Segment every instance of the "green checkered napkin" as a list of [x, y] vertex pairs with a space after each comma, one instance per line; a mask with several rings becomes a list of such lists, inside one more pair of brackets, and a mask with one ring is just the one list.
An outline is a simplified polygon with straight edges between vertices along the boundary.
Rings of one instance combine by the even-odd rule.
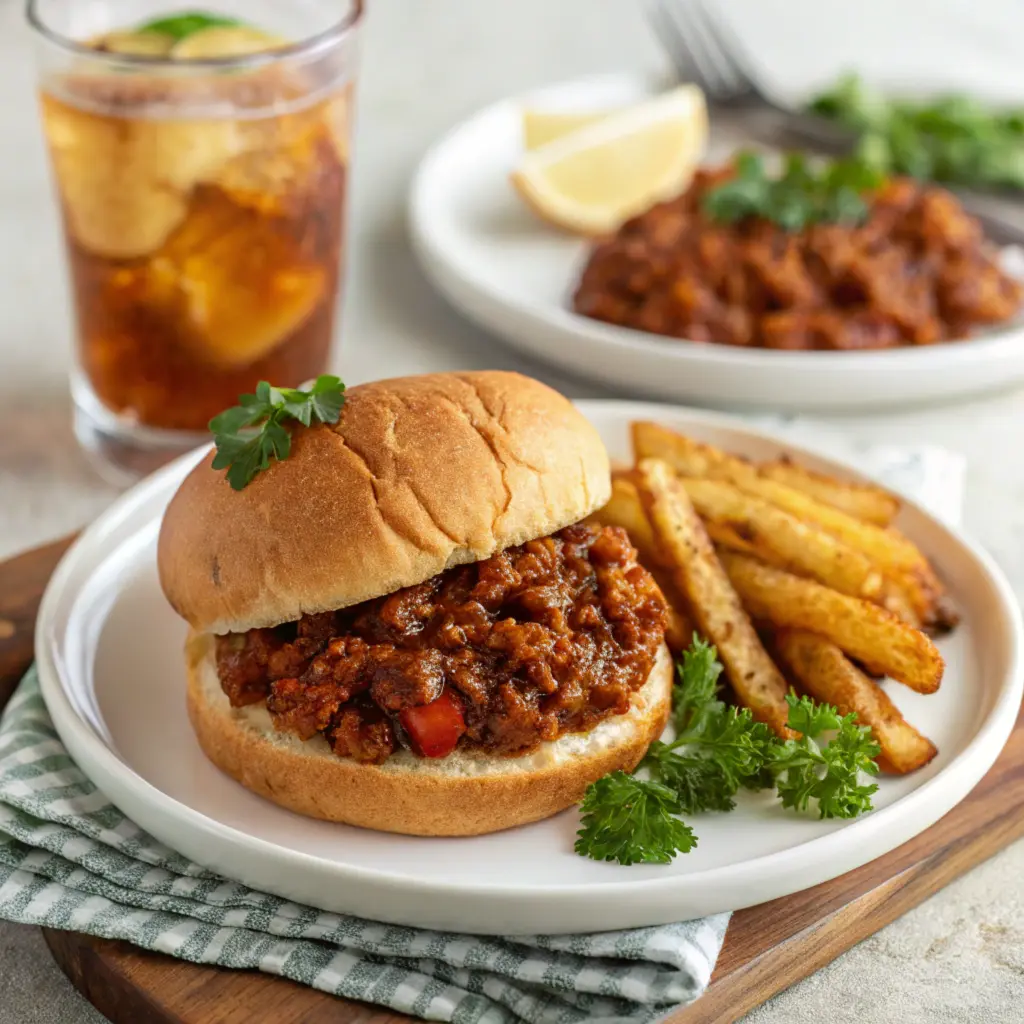
[[33, 669], [26, 677], [0, 720], [0, 918], [122, 940], [188, 960], [278, 974], [334, 994], [380, 1004], [421, 1018], [467, 1024], [570, 1024], [585, 1021], [631, 1024], [653, 1020], [675, 1005], [692, 1001], [705, 989], [723, 940], [729, 915], [659, 927], [578, 936], [478, 937], [393, 926], [322, 911], [254, 890], [211, 873], [157, 842], [114, 807], [72, 761], [53, 728]]
[[[659, 927], [596, 934], [508, 938], [470, 936], [393, 926], [326, 912], [261, 893], [211, 873], [157, 842], [116, 809], [76, 766], [57, 737], [32, 670], [0, 719], [0, 918], [123, 940], [188, 960], [278, 974], [334, 994], [380, 1004], [421, 1018], [470, 1024], [572, 1024], [583, 1021], [628, 1024], [652, 1021], [676, 1005], [696, 1000], [707, 985], [724, 938], [728, 914]], [[938, 448], [877, 448], [858, 451], [854, 460], [954, 521], [958, 518], [963, 482], [963, 459]], [[799, 436], [799, 422], [785, 427]], [[816, 429], [813, 441], [826, 441]]]

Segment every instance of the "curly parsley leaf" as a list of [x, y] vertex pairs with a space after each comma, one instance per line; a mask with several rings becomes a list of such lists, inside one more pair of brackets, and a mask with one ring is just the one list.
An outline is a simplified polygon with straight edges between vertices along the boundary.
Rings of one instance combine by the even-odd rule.
[[291, 449], [291, 435], [283, 424], [290, 420], [309, 426], [314, 422], [337, 423], [345, 400], [345, 387], [339, 377], [321, 374], [309, 391], [286, 388], [276, 388], [265, 381], [260, 381], [254, 393], [240, 396], [239, 404], [213, 418], [208, 425], [214, 436], [216, 454], [212, 464], [214, 469], [227, 469], [227, 481], [234, 490], [242, 490], [256, 475], [269, 467], [271, 459], [282, 460], [287, 458]]
[[676, 816], [683, 812], [679, 798], [671, 788], [659, 782], [641, 779], [617, 770], [589, 786], [581, 806], [581, 824], [575, 845], [576, 852], [597, 860], [614, 861], [626, 865], [637, 863], [669, 864], [676, 854], [688, 852], [696, 846], [697, 840], [691, 829]]
[[653, 742], [638, 767], [649, 779], [617, 771], [589, 786], [582, 804], [582, 820], [575, 848], [580, 855], [623, 863], [666, 863], [697, 845], [693, 830], [678, 816], [734, 809], [737, 790], [775, 787], [784, 807], [804, 811], [814, 802], [821, 818], [849, 818], [871, 809], [876, 785], [862, 781], [863, 774], [876, 775], [879, 750], [868, 727], [856, 725], [856, 715], [840, 715], [834, 706], [789, 694], [788, 726], [802, 735], [783, 742], [765, 724], [755, 721], [749, 709], [729, 706], [719, 699], [718, 680], [723, 670], [714, 647], [696, 636], [679, 663], [673, 695], [674, 740]]
[[[815, 800], [820, 818], [851, 818], [872, 809], [871, 797], [879, 787], [861, 781], [861, 774], [877, 774], [878, 768], [875, 759], [881, 750], [872, 737], [870, 727], [856, 725], [856, 714], [840, 715], [834, 707], [826, 704], [815, 704], [808, 698], [787, 695], [790, 708], [788, 726], [802, 733], [801, 737], [777, 744], [769, 764], [783, 806], [803, 811]], [[833, 734], [829, 743], [821, 744], [818, 739], [828, 732]]]

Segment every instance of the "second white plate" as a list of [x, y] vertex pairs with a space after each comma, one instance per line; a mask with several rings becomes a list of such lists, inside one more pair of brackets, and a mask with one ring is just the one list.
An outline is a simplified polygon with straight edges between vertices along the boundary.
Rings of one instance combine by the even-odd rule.
[[[667, 866], [595, 863], [572, 853], [579, 813], [573, 809], [531, 826], [469, 839], [413, 838], [361, 830], [301, 817], [255, 796], [213, 767], [200, 750], [185, 715], [183, 645], [185, 628], [160, 593], [154, 554], [162, 511], [193, 460], [193, 455], [173, 464], [128, 492], [83, 534], [58, 568], [44, 598], [37, 629], [37, 660], [45, 699], [61, 738], [86, 773], [125, 813], [162, 841], [201, 864], [253, 887], [316, 906], [394, 923], [494, 934], [581, 932], [657, 924], [748, 906], [817, 884], [884, 854], [929, 826], [965, 796], [996, 759], [1016, 718], [1022, 687], [1020, 616], [1009, 586], [984, 551], [909, 502], [899, 524], [931, 556], [965, 616], [960, 629], [940, 643], [948, 668], [940, 692], [926, 697], [892, 683], [886, 688], [908, 718], [937, 744], [940, 754], [926, 768], [905, 778], [881, 778], [875, 812], [852, 822], [824, 821], [786, 811], [768, 794], [742, 794], [734, 813], [697, 816], [698, 849]], [[628, 456], [628, 423], [647, 417], [757, 459], [791, 451], [812, 467], [845, 473], [844, 469], [722, 417], [639, 403], [581, 403], [615, 457]]]
[[491, 105], [454, 129], [430, 150], [416, 172], [408, 210], [413, 245], [427, 278], [467, 317], [529, 355], [579, 375], [641, 394], [697, 404], [798, 412], [852, 410], [941, 401], [1006, 387], [1024, 379], [1024, 328], [1019, 323], [977, 339], [940, 345], [871, 352], [785, 352], [695, 343], [650, 335], [578, 316], [568, 306], [588, 245], [541, 223], [515, 194], [507, 178], [521, 154], [520, 113], [525, 105], [573, 110], [608, 107], [637, 100], [649, 91], [643, 81], [627, 76], [606, 76], [565, 83]]

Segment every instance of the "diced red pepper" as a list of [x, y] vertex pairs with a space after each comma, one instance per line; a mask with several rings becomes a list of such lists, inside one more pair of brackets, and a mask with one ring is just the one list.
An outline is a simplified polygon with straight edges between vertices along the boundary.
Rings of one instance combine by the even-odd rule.
[[466, 729], [461, 704], [448, 688], [430, 704], [404, 708], [399, 714], [399, 720], [407, 735], [414, 752], [423, 757], [438, 758], [446, 756], [452, 752]]

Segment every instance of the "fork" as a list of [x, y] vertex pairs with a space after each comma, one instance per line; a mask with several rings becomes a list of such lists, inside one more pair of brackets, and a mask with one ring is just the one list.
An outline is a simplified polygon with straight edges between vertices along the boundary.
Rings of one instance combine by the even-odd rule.
[[[736, 111], [741, 114], [770, 115], [769, 129], [776, 144], [807, 146], [827, 153], [840, 154], [849, 153], [857, 141], [857, 132], [821, 116], [788, 106], [776, 100], [762, 83], [747, 50], [732, 28], [713, 16], [705, 7], [704, 0], [648, 0], [648, 14], [655, 32], [664, 46], [681, 80], [694, 82], [702, 88], [712, 108]], [[988, 202], [992, 197], [1020, 199], [1021, 191], [998, 188], [975, 188], [947, 185], [958, 196], [969, 213], [978, 220], [989, 237], [999, 244], [1024, 246], [1024, 229], [1001, 215]]]
[[693, 82], [701, 87], [712, 106], [741, 112], [773, 114], [773, 128], [806, 143], [831, 151], [848, 151], [856, 141], [856, 134], [849, 129], [819, 116], [794, 109], [778, 101], [764, 85], [744, 45], [730, 26], [712, 15], [705, 7], [703, 0], [648, 0], [649, 20], [681, 79]]

